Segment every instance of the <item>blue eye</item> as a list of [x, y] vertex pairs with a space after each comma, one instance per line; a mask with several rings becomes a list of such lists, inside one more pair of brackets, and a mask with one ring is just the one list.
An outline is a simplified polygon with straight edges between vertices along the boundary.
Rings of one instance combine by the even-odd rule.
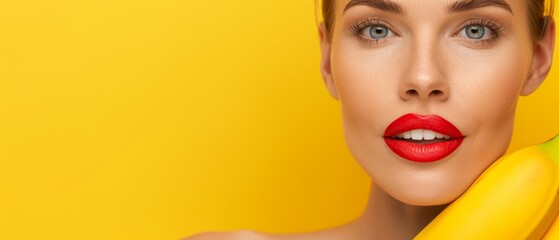
[[468, 38], [476, 40], [492, 38], [494, 33], [491, 29], [483, 25], [479, 24], [471, 24], [473, 25], [468, 25], [461, 30], [459, 34], [459, 36]]
[[371, 38], [372, 39], [377, 40], [389, 37], [393, 37], [394, 33], [389, 29], [386, 26], [378, 24], [374, 24], [367, 27], [362, 30], [362, 35], [367, 38]]
[[378, 25], [376, 26], [372, 26], [368, 28], [370, 28], [369, 33], [372, 38], [377, 39], [384, 38], [388, 35], [389, 31], [386, 27]]
[[485, 32], [485, 30], [483, 26], [479, 25], [468, 25], [470, 26], [466, 26], [465, 30], [466, 34], [469, 38], [476, 39], [480, 39], [484, 36]]

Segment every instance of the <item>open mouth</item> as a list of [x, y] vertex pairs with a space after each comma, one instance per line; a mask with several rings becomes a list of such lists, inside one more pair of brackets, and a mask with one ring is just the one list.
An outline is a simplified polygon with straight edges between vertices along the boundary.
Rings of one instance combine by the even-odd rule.
[[429, 130], [423, 129], [417, 129], [415, 130], [407, 131], [391, 137], [398, 140], [399, 140], [416, 143], [419, 144], [427, 144], [441, 142], [447, 140], [448, 140], [452, 137], [440, 133]]
[[431, 162], [440, 160], [446, 157], [456, 150], [462, 143], [464, 137], [455, 126], [443, 118], [435, 115], [424, 116], [415, 114], [407, 114], [393, 121], [387, 128], [385, 132], [384, 138], [387, 145], [391, 150], [399, 156], [405, 159], [416, 162]]

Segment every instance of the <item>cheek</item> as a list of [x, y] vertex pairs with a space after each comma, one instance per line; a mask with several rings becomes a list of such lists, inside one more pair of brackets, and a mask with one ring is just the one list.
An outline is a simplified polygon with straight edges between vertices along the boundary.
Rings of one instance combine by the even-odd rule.
[[382, 179], [375, 171], [386, 169], [392, 169], [385, 157], [389, 152], [382, 137], [387, 124], [395, 119], [394, 114], [399, 114], [394, 109], [398, 100], [397, 86], [398, 82], [394, 73], [403, 70], [398, 63], [398, 57], [394, 54], [396, 49], [388, 48], [372, 51], [362, 50], [358, 44], [340, 41], [332, 50], [332, 73], [338, 92], [342, 109], [344, 133], [347, 145], [354, 157], [366, 171], [371, 176], [377, 179]]
[[398, 56], [394, 54], [396, 49], [390, 47], [374, 51], [365, 51], [355, 44], [346, 44], [342, 43], [338, 45], [346, 48], [334, 48], [332, 54], [332, 73], [339, 93], [341, 105], [346, 125], [361, 128], [369, 128], [375, 132], [384, 131], [382, 126], [386, 123], [385, 117], [393, 110], [394, 102], [398, 100], [398, 95], [397, 91], [398, 87], [397, 72], [402, 71], [402, 67], [398, 63]]
[[516, 106], [520, 91], [528, 73], [531, 59], [530, 52], [516, 45], [505, 45], [488, 54], [471, 57], [471, 61], [465, 61], [455, 60], [456, 75], [451, 83], [452, 97], [451, 101], [454, 108], [454, 114], [460, 114], [456, 121], [462, 126], [462, 132], [467, 137], [457, 155], [461, 157], [453, 165], [453, 169], [463, 169], [457, 172], [455, 181], [461, 183], [465, 188], [473, 181], [491, 164], [505, 152], [511, 140]]
[[519, 48], [519, 44], [503, 44], [498, 48], [483, 54], [472, 55], [468, 58], [457, 58], [453, 60], [455, 72], [450, 74], [450, 104], [454, 105], [456, 109], [463, 114], [460, 120], [466, 135], [485, 137], [486, 133], [505, 133], [511, 131], [517, 101], [523, 84], [529, 69], [531, 56], [529, 51]]

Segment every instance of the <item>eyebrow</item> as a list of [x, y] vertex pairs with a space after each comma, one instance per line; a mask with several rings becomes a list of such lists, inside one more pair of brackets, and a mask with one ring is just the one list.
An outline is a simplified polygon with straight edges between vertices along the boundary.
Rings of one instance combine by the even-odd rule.
[[[509, 4], [504, 0], [461, 0], [449, 4], [446, 8], [446, 13], [453, 13], [462, 12], [479, 8], [493, 6], [499, 7], [509, 11], [512, 14], [512, 10]], [[405, 10], [403, 6], [395, 2], [388, 0], [350, 0], [346, 5], [343, 11], [345, 13], [349, 9], [355, 6], [363, 5], [367, 6], [381, 10], [399, 14], [404, 14]]]
[[400, 4], [387, 0], [351, 0], [351, 1], [347, 3], [344, 9], [344, 13], [349, 9], [354, 6], [363, 5], [375, 8], [382, 10], [399, 14], [403, 14], [404, 13], [404, 9]]
[[447, 6], [446, 11], [450, 13], [453, 13], [466, 11], [478, 8], [486, 7], [491, 6], [499, 7], [509, 11], [511, 14], [513, 13], [511, 8], [509, 4], [504, 0], [464, 0], [462, 1], [457, 1]]

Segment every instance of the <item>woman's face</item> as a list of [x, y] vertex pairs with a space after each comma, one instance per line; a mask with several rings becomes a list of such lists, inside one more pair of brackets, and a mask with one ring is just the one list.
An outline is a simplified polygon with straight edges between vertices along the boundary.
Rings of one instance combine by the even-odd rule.
[[[455, 199], [467, 189], [484, 170], [505, 152], [511, 138], [516, 104], [519, 95], [531, 94], [543, 80], [549, 69], [554, 36], [535, 42], [531, 39], [526, 0], [336, 0], [335, 5], [335, 22], [330, 42], [322, 38], [323, 61], [322, 66], [323, 77], [332, 95], [341, 101], [346, 142], [353, 155], [378, 185], [393, 197], [407, 204], [424, 206], [445, 204]], [[422, 133], [419, 129], [429, 130]]]

